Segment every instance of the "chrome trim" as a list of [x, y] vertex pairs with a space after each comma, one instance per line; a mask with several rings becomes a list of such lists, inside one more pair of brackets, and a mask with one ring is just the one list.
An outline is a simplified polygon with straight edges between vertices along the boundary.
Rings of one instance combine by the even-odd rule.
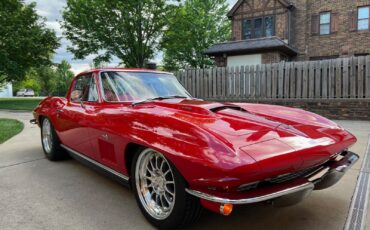
[[65, 149], [72, 154], [77, 155], [77, 156], [82, 158], [87, 161], [111, 173], [120, 178], [127, 181], [129, 180], [129, 177], [122, 174], [112, 169], [107, 167], [100, 163], [96, 161], [91, 159], [91, 158], [85, 156], [70, 148], [62, 144], [61, 143], [61, 147]]
[[315, 183], [315, 190], [320, 190], [325, 189], [332, 186], [337, 183], [354, 164], [359, 160], [359, 156], [358, 155], [354, 153], [349, 151], [346, 151], [341, 154], [343, 158], [339, 159], [341, 160], [335, 161], [333, 165], [327, 167], [326, 170], [327, 170], [321, 178], [316, 176], [315, 180], [314, 181], [312, 176], [309, 180]]
[[238, 205], [239, 204], [247, 204], [256, 203], [269, 200], [280, 197], [286, 195], [287, 195], [304, 190], [313, 190], [314, 186], [314, 184], [310, 182], [308, 182], [301, 185], [296, 186], [292, 187], [279, 191], [261, 196], [251, 198], [239, 199], [231, 199], [223, 198], [215, 196], [201, 192], [189, 189], [185, 189], [188, 193], [199, 198], [210, 201], [225, 204], [225, 203]]
[[334, 169], [338, 172], [344, 173], [348, 171], [359, 159], [359, 156], [353, 152], [347, 151], [347, 154], [343, 156], [345, 158], [346, 162], [345, 164], [338, 166]]
[[345, 173], [359, 160], [359, 156], [351, 151], [346, 151], [342, 153], [343, 158], [341, 160], [337, 161], [331, 166], [325, 167], [316, 171], [307, 178], [307, 182], [303, 184], [268, 194], [260, 196], [250, 198], [238, 199], [233, 199], [223, 198], [215, 196], [194, 190], [189, 189], [185, 188], [186, 192], [196, 197], [206, 200], [223, 204], [227, 203], [232, 204], [247, 204], [256, 203], [273, 199], [306, 190], [318, 190], [327, 188], [333, 185], [338, 182]]

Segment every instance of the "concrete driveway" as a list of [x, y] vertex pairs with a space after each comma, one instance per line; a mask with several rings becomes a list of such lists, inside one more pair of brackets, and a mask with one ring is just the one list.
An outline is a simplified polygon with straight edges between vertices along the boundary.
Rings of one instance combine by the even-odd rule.
[[[0, 117], [15, 118], [25, 122], [25, 128], [23, 132], [0, 146], [0, 229], [90, 229], [152, 229], [141, 214], [137, 206], [133, 195], [128, 189], [84, 166], [73, 160], [54, 163], [46, 160], [41, 149], [39, 127], [27, 123], [31, 116], [29, 112], [20, 112], [0, 111]], [[237, 207], [231, 216], [225, 217], [208, 212], [204, 213], [201, 219], [192, 229], [305, 229], [343, 229], [350, 209], [352, 197], [354, 193], [369, 137], [370, 129], [370, 122], [352, 121], [337, 121], [343, 126], [355, 134], [359, 138], [358, 142], [351, 150], [361, 155], [361, 161], [335, 186], [326, 190], [313, 192], [306, 200], [295, 206], [284, 208], [275, 208], [262, 204], [247, 206]]]

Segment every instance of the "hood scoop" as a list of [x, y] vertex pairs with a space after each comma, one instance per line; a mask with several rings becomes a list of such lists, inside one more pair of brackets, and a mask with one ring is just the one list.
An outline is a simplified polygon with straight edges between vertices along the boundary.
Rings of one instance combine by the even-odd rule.
[[221, 106], [218, 106], [210, 109], [210, 111], [214, 112], [215, 113], [219, 112], [223, 110], [229, 109], [242, 112], [247, 112], [246, 110], [238, 106], [232, 105], [225, 105]]

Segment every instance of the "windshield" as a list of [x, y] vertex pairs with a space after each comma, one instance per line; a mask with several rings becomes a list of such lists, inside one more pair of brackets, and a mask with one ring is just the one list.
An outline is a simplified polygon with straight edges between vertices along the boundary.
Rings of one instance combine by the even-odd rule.
[[102, 72], [100, 77], [102, 89], [102, 94], [105, 100], [109, 102], [132, 102], [146, 100], [161, 97], [171, 97], [176, 96], [190, 98], [191, 96], [177, 80], [176, 77], [170, 74], [160, 73], [136, 72], [110, 71]]

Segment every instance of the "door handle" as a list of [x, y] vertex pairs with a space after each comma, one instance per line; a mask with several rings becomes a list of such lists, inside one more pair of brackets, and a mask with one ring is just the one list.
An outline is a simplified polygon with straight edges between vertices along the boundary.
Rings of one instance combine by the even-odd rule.
[[61, 112], [62, 114], [63, 110], [62, 109], [58, 109], [55, 111], [56, 113], [57, 118], [59, 118]]
[[101, 137], [105, 140], [107, 141], [109, 138], [108, 134], [102, 134]]

